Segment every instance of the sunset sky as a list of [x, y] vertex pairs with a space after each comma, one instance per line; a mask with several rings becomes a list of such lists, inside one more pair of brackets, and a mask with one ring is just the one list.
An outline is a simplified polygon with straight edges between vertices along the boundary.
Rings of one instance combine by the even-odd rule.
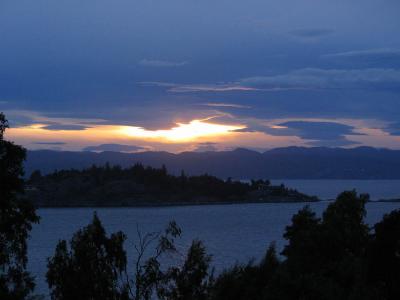
[[143, 151], [150, 150], [164, 150], [173, 152], [226, 150], [241, 147], [262, 151], [271, 148], [287, 146], [317, 146], [340, 147], [370, 146], [400, 149], [400, 1], [396, 0], [229, 0], [153, 0], [75, 0], [63, 1], [41, 0], [1, 0], [0, 8], [0, 110], [6, 114], [12, 128], [6, 133], [8, 138], [31, 149]]

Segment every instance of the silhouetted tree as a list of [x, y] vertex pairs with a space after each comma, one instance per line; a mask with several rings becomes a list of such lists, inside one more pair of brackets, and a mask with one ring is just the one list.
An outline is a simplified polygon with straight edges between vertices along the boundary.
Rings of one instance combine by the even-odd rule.
[[180, 237], [182, 231], [176, 223], [177, 222], [172, 221], [163, 232], [148, 233], [143, 236], [139, 229], [137, 231], [139, 242], [135, 247], [136, 255], [134, 275], [134, 279], [128, 281], [128, 287], [132, 299], [137, 300], [150, 300], [152, 298], [161, 282], [166, 280], [166, 274], [161, 267], [161, 259], [167, 254], [172, 254], [177, 252], [175, 244], [175, 239]]
[[323, 214], [322, 219], [317, 218], [311, 210], [306, 207], [293, 216], [291, 225], [287, 227], [284, 237], [288, 240], [288, 244], [284, 249], [282, 253], [286, 258], [280, 271], [279, 285], [275, 286], [273, 294], [279, 294], [282, 299], [291, 299], [295, 298], [302, 299], [351, 299], [360, 292], [358, 287], [362, 286], [363, 260], [369, 240], [369, 227], [364, 223], [365, 209], [365, 204], [368, 199], [365, 195], [358, 196], [355, 191], [348, 191], [339, 195], [335, 201], [329, 205]]
[[264, 257], [259, 264], [255, 264], [251, 261], [245, 265], [236, 265], [233, 267], [224, 271], [216, 279], [210, 290], [210, 299], [215, 300], [245, 300], [249, 299], [256, 300], [266, 299], [267, 292], [273, 282], [281, 263], [278, 258], [276, 252], [275, 246], [273, 243], [268, 249]]
[[371, 244], [368, 257], [368, 277], [367, 286], [372, 288], [371, 294], [379, 295], [380, 299], [400, 299], [400, 286], [399, 282], [400, 278], [400, 210], [395, 210], [389, 214], [385, 215], [382, 221], [376, 224], [374, 228], [375, 230]]
[[161, 266], [166, 255], [177, 254], [175, 241], [181, 234], [181, 230], [175, 222], [170, 222], [163, 232], [156, 232], [143, 235], [138, 228], [139, 243], [135, 245], [136, 253], [133, 276], [131, 277], [127, 269], [126, 253], [123, 247], [125, 236], [122, 232], [115, 233], [108, 238], [96, 213], [91, 224], [75, 233], [69, 244], [64, 239], [57, 244], [55, 255], [49, 259], [47, 277], [52, 299], [57, 300], [67, 300], [72, 299], [83, 300], [102, 299], [106, 300], [113, 299], [151, 300], [157, 295], [161, 299], [176, 300], [181, 299], [205, 300], [208, 292], [210, 255], [208, 256], [202, 243], [198, 241], [193, 241], [182, 266]]
[[32, 228], [32, 223], [37, 223], [39, 219], [35, 212], [34, 207], [22, 197], [24, 191], [23, 172], [23, 164], [26, 154], [25, 149], [11, 142], [4, 140], [4, 132], [8, 127], [8, 123], [3, 113], [0, 113], [0, 299], [25, 299], [32, 293], [34, 286], [34, 280], [26, 270], [27, 258], [27, 239]]
[[95, 213], [91, 224], [75, 233], [68, 246], [67, 241], [63, 240], [59, 242], [56, 248], [55, 255], [48, 260], [48, 271], [46, 275], [51, 294], [52, 299], [57, 300], [68, 300], [72, 299], [81, 300], [97, 299], [112, 300], [128, 299], [128, 289], [125, 278], [125, 274], [127, 261], [126, 254], [123, 245], [126, 238], [122, 232], [117, 232], [108, 237], [98, 217]]
[[40, 170], [37, 170], [33, 171], [29, 179], [29, 182], [35, 182], [41, 179], [42, 178], [42, 174], [41, 174]]
[[318, 230], [320, 226], [320, 219], [316, 217], [316, 214], [311, 210], [309, 206], [306, 206], [292, 217], [292, 224], [286, 227], [286, 231], [283, 237], [289, 241], [282, 252], [283, 255], [287, 257], [290, 265], [294, 268], [300, 268], [304, 270], [307, 268], [313, 268], [317, 257], [322, 254], [318, 252]]
[[[398, 268], [399, 260], [398, 255], [399, 227], [400, 222], [393, 215], [382, 225], [377, 225], [377, 236], [382, 237], [386, 242], [374, 242], [371, 257], [378, 257], [387, 254], [387, 261], [383, 258], [378, 259], [371, 266], [371, 273], [382, 265], [379, 275], [370, 279], [377, 287], [384, 286], [393, 288], [390, 296], [371, 289], [365, 280], [366, 268], [366, 255], [371, 239], [368, 226], [364, 223], [365, 209], [365, 204], [368, 199], [366, 195], [359, 195], [353, 190], [339, 195], [335, 202], [331, 203], [320, 218], [307, 206], [294, 215], [291, 224], [287, 226], [284, 235], [288, 242], [282, 252], [284, 259], [281, 261], [277, 258], [274, 247], [270, 247], [264, 259], [258, 264], [237, 265], [225, 271], [217, 277], [211, 289], [211, 300], [243, 300], [248, 299], [261, 300], [272, 299], [276, 300], [307, 299], [323, 300], [336, 299], [397, 299], [392, 296], [397, 294]], [[383, 270], [392, 270], [387, 267], [391, 263], [394, 271], [389, 274]], [[382, 232], [386, 232], [389, 236], [383, 237]], [[386, 225], [388, 229], [381, 229]]]
[[211, 259], [211, 255], [207, 255], [206, 250], [202, 242], [195, 240], [192, 243], [187, 253], [183, 266], [179, 267], [170, 267], [165, 276], [162, 285], [158, 289], [158, 295], [160, 299], [167, 300], [184, 300], [188, 299], [195, 300], [206, 300], [208, 296], [208, 292], [210, 281], [210, 274], [209, 267]]

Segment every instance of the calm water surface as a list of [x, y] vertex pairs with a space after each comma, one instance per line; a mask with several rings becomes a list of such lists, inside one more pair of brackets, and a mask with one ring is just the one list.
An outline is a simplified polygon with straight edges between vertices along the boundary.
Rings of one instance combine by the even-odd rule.
[[[143, 232], [149, 232], [161, 230], [172, 218], [183, 228], [183, 235], [178, 245], [182, 252], [189, 246], [191, 240], [197, 238], [203, 240], [208, 250], [213, 256], [213, 263], [218, 271], [237, 262], [245, 262], [254, 257], [258, 259], [263, 255], [267, 246], [274, 240], [280, 250], [284, 244], [282, 237], [285, 226], [289, 224], [293, 214], [303, 207], [303, 203], [293, 204], [253, 204], [231, 205], [212, 205], [158, 208], [99, 208], [41, 209], [38, 212], [41, 217], [41, 224], [34, 227], [29, 245], [29, 269], [36, 276], [37, 292], [44, 294], [48, 293], [45, 281], [46, 259], [53, 254], [57, 241], [61, 239], [70, 239], [73, 233], [90, 222], [93, 212], [97, 211], [106, 228], [108, 233], [123, 230], [128, 236], [126, 247], [131, 260], [133, 259], [133, 246], [136, 236], [136, 229], [137, 223]], [[400, 203], [368, 203], [367, 208], [367, 222], [374, 225], [384, 214], [400, 207]], [[327, 202], [311, 203], [312, 208], [320, 215], [328, 204]]]
[[372, 200], [389, 199], [400, 199], [400, 180], [289, 180], [284, 179], [280, 180], [272, 180], [273, 185], [283, 183], [287, 186], [298, 190], [307, 194], [317, 196], [321, 199], [334, 199], [341, 191], [355, 189], [360, 193], [369, 193]]

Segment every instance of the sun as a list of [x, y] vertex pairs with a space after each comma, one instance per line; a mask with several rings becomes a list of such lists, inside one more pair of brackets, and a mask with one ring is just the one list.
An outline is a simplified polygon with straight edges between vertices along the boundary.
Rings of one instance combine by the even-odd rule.
[[236, 130], [247, 128], [242, 125], [230, 125], [211, 123], [204, 120], [193, 120], [188, 123], [177, 123], [177, 126], [170, 129], [162, 130], [147, 130], [141, 127], [124, 126], [119, 129], [121, 133], [131, 137], [139, 138], [162, 139], [173, 142], [182, 142], [191, 141], [203, 137], [207, 137], [218, 136], [228, 134]]

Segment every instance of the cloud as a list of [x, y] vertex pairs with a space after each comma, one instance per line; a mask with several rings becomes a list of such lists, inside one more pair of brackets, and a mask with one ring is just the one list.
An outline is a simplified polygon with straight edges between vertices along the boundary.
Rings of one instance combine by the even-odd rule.
[[218, 148], [216, 147], [217, 143], [209, 142], [205, 142], [203, 143], [199, 143], [194, 150], [196, 152], [211, 152], [218, 151]]
[[56, 145], [54, 146], [59, 145], [66, 145], [66, 143], [64, 142], [36, 142], [32, 144], [41, 145]]
[[276, 124], [276, 126], [270, 128], [268, 132], [272, 134], [283, 135], [291, 135], [294, 133], [299, 136], [306, 139], [318, 139], [331, 140], [337, 139], [346, 135], [361, 135], [354, 132], [355, 127], [344, 124], [336, 122], [330, 122], [326, 121], [322, 122], [316, 121], [300, 121], [290, 121]]
[[292, 35], [292, 36], [305, 40], [314, 40], [323, 37], [333, 34], [334, 31], [332, 29], [312, 28], [301, 29], [293, 30], [288, 33]]
[[179, 62], [173, 61], [159, 60], [155, 60], [141, 59], [138, 64], [142, 66], [153, 67], [180, 67], [184, 66], [188, 64], [186, 61]]
[[392, 68], [400, 68], [400, 49], [390, 48], [378, 48], [376, 49], [370, 49], [341, 52], [322, 55], [321, 58], [330, 63], [336, 64], [340, 64], [348, 66], [369, 67]]
[[396, 136], [400, 136], [400, 122], [396, 122], [394, 123], [390, 123], [385, 129], [384, 127], [385, 132], [389, 133], [391, 135]]
[[305, 68], [278, 75], [250, 77], [245, 78], [240, 81], [244, 86], [250, 86], [272, 88], [270, 87], [291, 88], [318, 89], [328, 88], [332, 88], [385, 87], [400, 87], [400, 70], [394, 69], [369, 68], [367, 69], [329, 69]]
[[13, 128], [23, 127], [32, 125], [36, 123], [34, 119], [28, 116], [20, 115], [22, 116], [10, 114], [6, 114], [6, 116], [8, 119], [10, 123], [10, 127]]
[[351, 135], [362, 135], [362, 134], [355, 132], [355, 127], [340, 123], [334, 122], [300, 121], [290, 121], [286, 122], [280, 123], [265, 129], [266, 133], [277, 136], [297, 136], [303, 139], [310, 140], [309, 145], [322, 145], [341, 146], [345, 145], [356, 144], [356, 142], [347, 140], [346, 136]]
[[238, 132], [263, 132], [267, 134], [279, 137], [284, 137], [295, 136], [305, 140], [305, 143], [311, 146], [321, 146], [338, 147], [359, 144], [359, 143], [348, 139], [348, 136], [357, 135], [365, 135], [355, 131], [355, 127], [337, 122], [325, 121], [313, 121], [297, 120], [274, 123], [256, 122], [254, 121], [247, 124], [247, 128], [238, 130]]
[[128, 153], [141, 151], [145, 150], [149, 150], [149, 148], [147, 147], [132, 145], [112, 144], [100, 144], [102, 145], [93, 146], [89, 146], [82, 149], [84, 151], [103, 152], [103, 151], [122, 152], [128, 152]]
[[[354, 89], [361, 88], [368, 89], [373, 88], [377, 89], [384, 88], [400, 88], [400, 69], [386, 68], [346, 69], [333, 69], [306, 68], [295, 70], [282, 74], [263, 76], [256, 76], [244, 78], [232, 83], [216, 84], [182, 84], [162, 82], [139, 82], [144, 86], [150, 86], [165, 87], [168, 92], [177, 93], [217, 92], [241, 92], [256, 91], [273, 92], [297, 90], [340, 89]], [[235, 107], [240, 108], [235, 104], [231, 104], [209, 103], [208, 106], [231, 107]]]
[[342, 138], [344, 139], [330, 140], [326, 140], [310, 141], [306, 143], [307, 145], [315, 147], [342, 147], [349, 146], [360, 145], [361, 143], [357, 141], [353, 141]]
[[251, 106], [238, 104], [230, 103], [214, 103], [210, 102], [212, 103], [202, 103], [201, 105], [210, 107], [214, 107], [231, 108], [242, 108], [244, 109], [251, 108]]
[[259, 89], [234, 84], [230, 85], [231, 84], [220, 84], [218, 85], [178, 85], [168, 90], [171, 92], [180, 93], [201, 92], [221, 92], [242, 91], [255, 91]]
[[[246, 77], [230, 83], [200, 84], [184, 84], [165, 82], [139, 82], [138, 84], [145, 86], [153, 86], [165, 88], [169, 93], [205, 93], [209, 92], [213, 93], [236, 92], [273, 92], [296, 91], [307, 91], [327, 89], [346, 89], [377, 90], [400, 89], [400, 69], [390, 68], [341, 69], [303, 68], [280, 74], [261, 76]], [[245, 108], [244, 105], [228, 103], [218, 103], [206, 102], [205, 106], [241, 108]]]
[[380, 48], [376, 49], [372, 49], [360, 50], [343, 52], [328, 54], [323, 55], [322, 57], [327, 58], [351, 58], [351, 59], [359, 57], [365, 57], [369, 58], [378, 57], [393, 57], [400, 58], [400, 49], [388, 48]]
[[110, 124], [104, 119], [89, 118], [87, 117], [83, 118], [78, 118], [75, 116], [79, 113], [77, 112], [70, 113], [70, 115], [74, 115], [74, 117], [65, 117], [66, 113], [46, 113], [37, 111], [25, 110], [9, 110], [5, 112], [7, 117], [10, 121], [11, 128], [22, 127], [36, 125], [41, 125], [41, 128], [47, 130], [84, 130], [92, 127], [96, 125], [105, 124]]
[[60, 131], [58, 130], [69, 131], [84, 130], [88, 128], [90, 128], [90, 126], [83, 125], [65, 124], [50, 124], [45, 126], [42, 128], [48, 130]]
[[179, 93], [185, 93], [208, 92], [222, 92], [243, 91], [257, 91], [260, 89], [253, 87], [241, 85], [237, 83], [225, 84], [181, 84], [158, 82], [140, 82], [139, 84], [146, 86], [151, 86], [166, 87], [168, 92]]

